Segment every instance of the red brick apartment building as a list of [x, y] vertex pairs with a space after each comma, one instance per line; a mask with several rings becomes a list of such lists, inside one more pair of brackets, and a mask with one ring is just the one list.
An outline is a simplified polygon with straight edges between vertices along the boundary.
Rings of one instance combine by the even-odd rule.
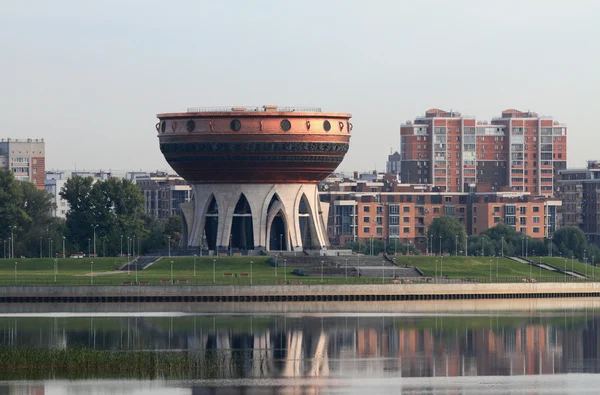
[[333, 245], [344, 245], [352, 241], [374, 238], [383, 239], [390, 243], [414, 244], [418, 250], [427, 251], [426, 233], [434, 218], [444, 215], [454, 216], [464, 223], [468, 234], [475, 235], [499, 223], [509, 224], [518, 231], [533, 238], [551, 237], [557, 227], [557, 208], [562, 204], [559, 200], [546, 197], [535, 197], [526, 192], [485, 191], [478, 191], [474, 188], [468, 192], [446, 192], [437, 187], [418, 185], [399, 184], [385, 180], [377, 181], [360, 181], [344, 180], [328, 186], [328, 192], [321, 192], [321, 200], [330, 203], [328, 226], [329, 237]]
[[528, 192], [534, 195], [552, 196], [556, 187], [556, 180], [558, 171], [566, 168], [567, 127], [547, 117], [531, 112], [523, 112], [511, 109], [502, 112], [501, 116], [490, 121], [477, 121], [475, 117], [463, 115], [458, 112], [429, 109], [425, 115], [400, 126], [401, 140], [399, 174], [403, 182], [413, 184], [430, 184], [446, 192], [467, 192], [472, 185], [488, 183], [494, 192], [508, 187], [512, 191]]

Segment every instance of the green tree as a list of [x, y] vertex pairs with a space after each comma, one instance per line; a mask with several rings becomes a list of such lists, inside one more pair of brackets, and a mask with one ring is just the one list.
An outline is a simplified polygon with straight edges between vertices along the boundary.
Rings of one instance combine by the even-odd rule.
[[464, 226], [457, 218], [448, 216], [440, 216], [442, 217], [435, 218], [429, 226], [427, 234], [428, 240], [432, 240], [433, 245], [429, 252], [440, 253], [440, 242], [441, 244], [441, 252], [446, 253], [455, 254], [457, 249], [460, 255], [461, 247], [465, 245], [466, 235], [466, 231]]
[[41, 243], [43, 254], [46, 250], [42, 247], [48, 243], [48, 238], [53, 238], [62, 223], [51, 216], [51, 210], [55, 207], [51, 200], [51, 196], [44, 190], [39, 190], [32, 184], [28, 182], [15, 180], [14, 175], [10, 172], [0, 170], [0, 238], [3, 244], [12, 236], [14, 240], [14, 253], [16, 257], [23, 256], [39, 256]]
[[183, 222], [181, 216], [174, 216], [169, 218], [168, 218], [164, 226], [164, 237], [171, 236], [172, 245], [177, 246], [181, 240], [183, 229]]
[[71, 252], [93, 250], [94, 233], [96, 237], [96, 252], [111, 255], [119, 255], [122, 246], [124, 253], [133, 252], [139, 253], [148, 232], [144, 225], [143, 214], [144, 199], [139, 189], [129, 180], [113, 178], [96, 182], [90, 177], [73, 177], [66, 182], [60, 194], [70, 204], [70, 210], [67, 214], [67, 236]]
[[579, 259], [583, 259], [585, 250], [593, 250], [589, 246], [584, 232], [580, 229], [576, 227], [562, 227], [554, 233], [553, 240], [554, 244], [558, 247], [559, 251], [563, 256], [568, 257], [574, 256]]

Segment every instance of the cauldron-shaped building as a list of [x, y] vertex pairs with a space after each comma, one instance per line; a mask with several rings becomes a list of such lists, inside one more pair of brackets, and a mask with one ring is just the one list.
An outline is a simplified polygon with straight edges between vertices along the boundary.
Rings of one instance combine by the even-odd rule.
[[329, 245], [326, 226], [328, 206], [320, 202], [317, 183], [324, 179], [338, 167], [348, 150], [351, 130], [350, 114], [321, 112], [319, 108], [279, 108], [275, 106], [258, 107], [208, 108], [189, 108], [187, 112], [158, 114], [160, 122], [156, 125], [161, 151], [172, 168], [193, 186], [192, 202], [181, 205], [185, 226], [183, 243], [189, 248], [200, 248], [214, 250], [286, 250], [321, 249]]

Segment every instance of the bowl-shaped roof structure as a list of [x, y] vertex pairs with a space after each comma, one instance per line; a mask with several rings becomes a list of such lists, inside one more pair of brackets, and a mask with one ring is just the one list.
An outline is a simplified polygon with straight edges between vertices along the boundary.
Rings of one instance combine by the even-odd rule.
[[348, 149], [352, 125], [349, 121], [352, 115], [344, 113], [325, 113], [315, 108], [279, 108], [275, 106], [257, 107], [207, 108], [190, 108], [187, 112], [158, 114], [160, 122], [156, 125], [161, 151], [170, 165], [178, 174], [191, 183], [301, 183], [321, 181], [334, 171], [342, 161]]

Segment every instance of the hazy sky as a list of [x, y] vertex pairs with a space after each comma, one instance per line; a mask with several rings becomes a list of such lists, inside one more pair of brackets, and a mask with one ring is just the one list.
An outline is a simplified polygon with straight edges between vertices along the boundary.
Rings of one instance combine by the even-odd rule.
[[189, 1], [17, 1], [3, 2], [0, 12], [1, 62], [0, 112], [3, 123], [2, 137], [42, 137], [46, 139], [47, 169], [111, 169], [115, 171], [169, 169], [159, 150], [154, 127], [157, 113], [179, 111], [195, 106], [259, 105], [268, 104], [320, 106], [324, 111], [351, 112], [354, 127], [350, 150], [339, 171], [383, 169], [390, 149], [399, 150], [399, 125], [431, 108], [454, 109], [486, 121], [508, 108], [536, 111], [569, 125], [568, 166], [583, 166], [586, 159], [600, 159], [597, 118], [600, 89], [600, 1], [387, 1], [367, 0]]

